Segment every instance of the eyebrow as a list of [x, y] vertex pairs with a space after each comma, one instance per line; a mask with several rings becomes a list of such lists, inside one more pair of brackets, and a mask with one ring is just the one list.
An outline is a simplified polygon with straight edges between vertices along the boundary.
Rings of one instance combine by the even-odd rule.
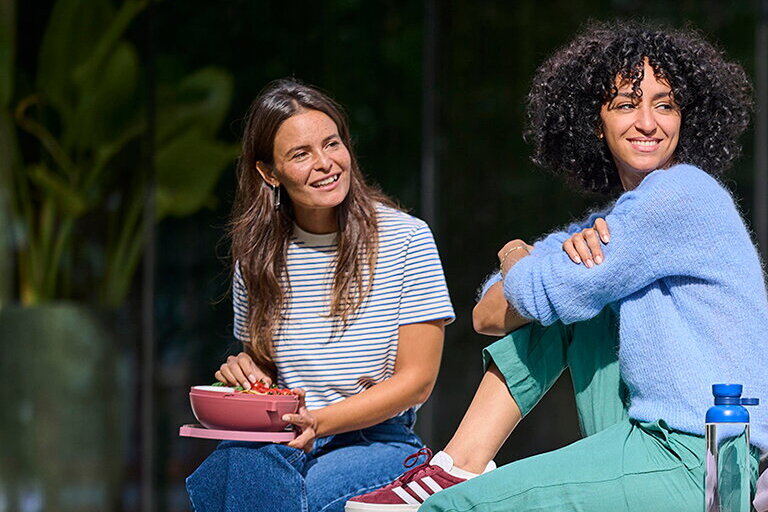
[[[306, 150], [310, 149], [310, 145], [302, 145], [296, 146], [291, 148], [284, 153], [284, 156], [287, 156], [296, 151], [301, 150]], [[335, 138], [340, 138], [337, 132], [333, 134], [328, 136], [323, 139], [322, 143], [323, 145]]]
[[[672, 96], [671, 91], [669, 92], [660, 92], [655, 94], [651, 99], [651, 101], [652, 101], [663, 98], [664, 97], [671, 97]], [[624, 93], [618, 93], [617, 96], [625, 97], [631, 99], [636, 97], [631, 93], [627, 92], [622, 92]]]

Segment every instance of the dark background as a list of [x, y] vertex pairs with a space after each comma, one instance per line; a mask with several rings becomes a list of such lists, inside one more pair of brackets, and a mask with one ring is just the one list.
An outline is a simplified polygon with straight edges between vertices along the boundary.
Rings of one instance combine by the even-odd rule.
[[[220, 139], [238, 141], [243, 116], [251, 100], [269, 80], [290, 75], [326, 90], [348, 109], [357, 154], [364, 172], [411, 212], [431, 222], [458, 318], [447, 330], [442, 370], [429, 405], [423, 408], [419, 428], [430, 447], [438, 450], [450, 439], [482, 375], [480, 349], [494, 340], [473, 333], [470, 316], [478, 285], [495, 266], [497, 250], [511, 238], [533, 239], [597, 206], [593, 198], [578, 196], [558, 180], [532, 166], [522, 135], [524, 101], [534, 68], [589, 20], [633, 16], [698, 27], [753, 74], [758, 2], [739, 0], [662, 1], [588, 0], [445, 2], [336, 0], [287, 2], [244, 0], [167, 0], [155, 3], [137, 19], [128, 34], [141, 51], [143, 66], [151, 66], [150, 82], [167, 81], [209, 64], [228, 70], [234, 78], [234, 97]], [[186, 397], [188, 386], [208, 382], [226, 356], [239, 350], [231, 335], [232, 321], [224, 231], [235, 185], [232, 167], [218, 183], [212, 207], [189, 217], [162, 221], [150, 239], [151, 272], [137, 276], [135, 289], [115, 324], [123, 333], [123, 350], [128, 376], [125, 381], [127, 436], [120, 442], [123, 455], [122, 496], [115, 510], [189, 510], [183, 480], [215, 446], [214, 442], [177, 437], [179, 425], [194, 421]], [[562, 377], [537, 408], [519, 425], [495, 460], [499, 465], [572, 442], [579, 437], [570, 381]], [[39, 0], [18, 2], [18, 67], [32, 74], [36, 54], [53, 2]], [[727, 179], [749, 221], [752, 213], [753, 133], [744, 136], [745, 153]], [[151, 291], [154, 349], [149, 355], [142, 347], [141, 309], [147, 306], [147, 286]], [[425, 208], [421, 167], [430, 160], [435, 166], [434, 208]], [[435, 101], [434, 117], [425, 119], [424, 101]], [[424, 41], [435, 45], [431, 58]], [[140, 378], [149, 368], [151, 379]]]

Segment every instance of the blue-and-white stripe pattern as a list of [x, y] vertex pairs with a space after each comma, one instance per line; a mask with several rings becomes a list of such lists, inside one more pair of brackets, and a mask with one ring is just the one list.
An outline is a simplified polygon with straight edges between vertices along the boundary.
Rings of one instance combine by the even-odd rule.
[[[379, 227], [379, 254], [371, 291], [358, 313], [351, 319], [342, 333], [339, 320], [329, 317], [330, 299], [336, 252], [336, 234], [320, 235], [308, 233], [296, 227], [288, 248], [287, 277], [290, 281], [290, 293], [283, 308], [283, 320], [274, 337], [276, 363], [278, 370], [278, 385], [286, 387], [303, 387], [307, 392], [307, 404], [310, 409], [322, 407], [358, 393], [391, 376], [395, 366], [399, 326], [439, 319], [453, 320], [454, 316], [439, 257], [431, 232], [425, 222], [399, 211], [381, 205], [377, 208]], [[236, 269], [233, 287], [234, 317], [234, 334], [241, 342], [249, 341], [247, 325], [248, 298], [240, 272]]]

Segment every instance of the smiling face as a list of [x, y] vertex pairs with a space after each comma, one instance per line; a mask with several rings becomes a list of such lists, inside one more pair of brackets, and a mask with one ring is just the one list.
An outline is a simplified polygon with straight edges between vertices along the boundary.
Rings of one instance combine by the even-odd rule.
[[634, 189], [647, 174], [655, 170], [669, 167], [673, 162], [673, 156], [678, 143], [681, 123], [681, 113], [672, 96], [672, 92], [668, 82], [656, 80], [653, 69], [646, 60], [644, 66], [644, 76], [640, 84], [642, 95], [638, 97], [633, 97], [631, 81], [617, 79], [618, 95], [601, 107], [602, 133], [615, 162], [624, 190]]
[[335, 122], [325, 113], [315, 110], [303, 110], [284, 121], [277, 130], [273, 146], [274, 165], [271, 169], [262, 162], [257, 162], [257, 168], [266, 182], [273, 186], [280, 185], [290, 197], [293, 204], [296, 221], [300, 228], [313, 233], [329, 233], [337, 230], [336, 210], [347, 195], [350, 188], [351, 156], [339, 135]]

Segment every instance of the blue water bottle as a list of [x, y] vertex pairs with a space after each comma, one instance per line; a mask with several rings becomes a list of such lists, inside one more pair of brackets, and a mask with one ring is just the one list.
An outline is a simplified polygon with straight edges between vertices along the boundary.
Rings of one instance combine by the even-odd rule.
[[756, 470], [750, 456], [749, 431], [749, 413], [744, 406], [756, 406], [760, 401], [756, 398], [742, 398], [742, 384], [714, 384], [712, 388], [715, 405], [708, 409], [706, 416], [706, 441], [705, 512], [747, 512], [751, 511], [752, 495], [752, 484], [757, 478]]

